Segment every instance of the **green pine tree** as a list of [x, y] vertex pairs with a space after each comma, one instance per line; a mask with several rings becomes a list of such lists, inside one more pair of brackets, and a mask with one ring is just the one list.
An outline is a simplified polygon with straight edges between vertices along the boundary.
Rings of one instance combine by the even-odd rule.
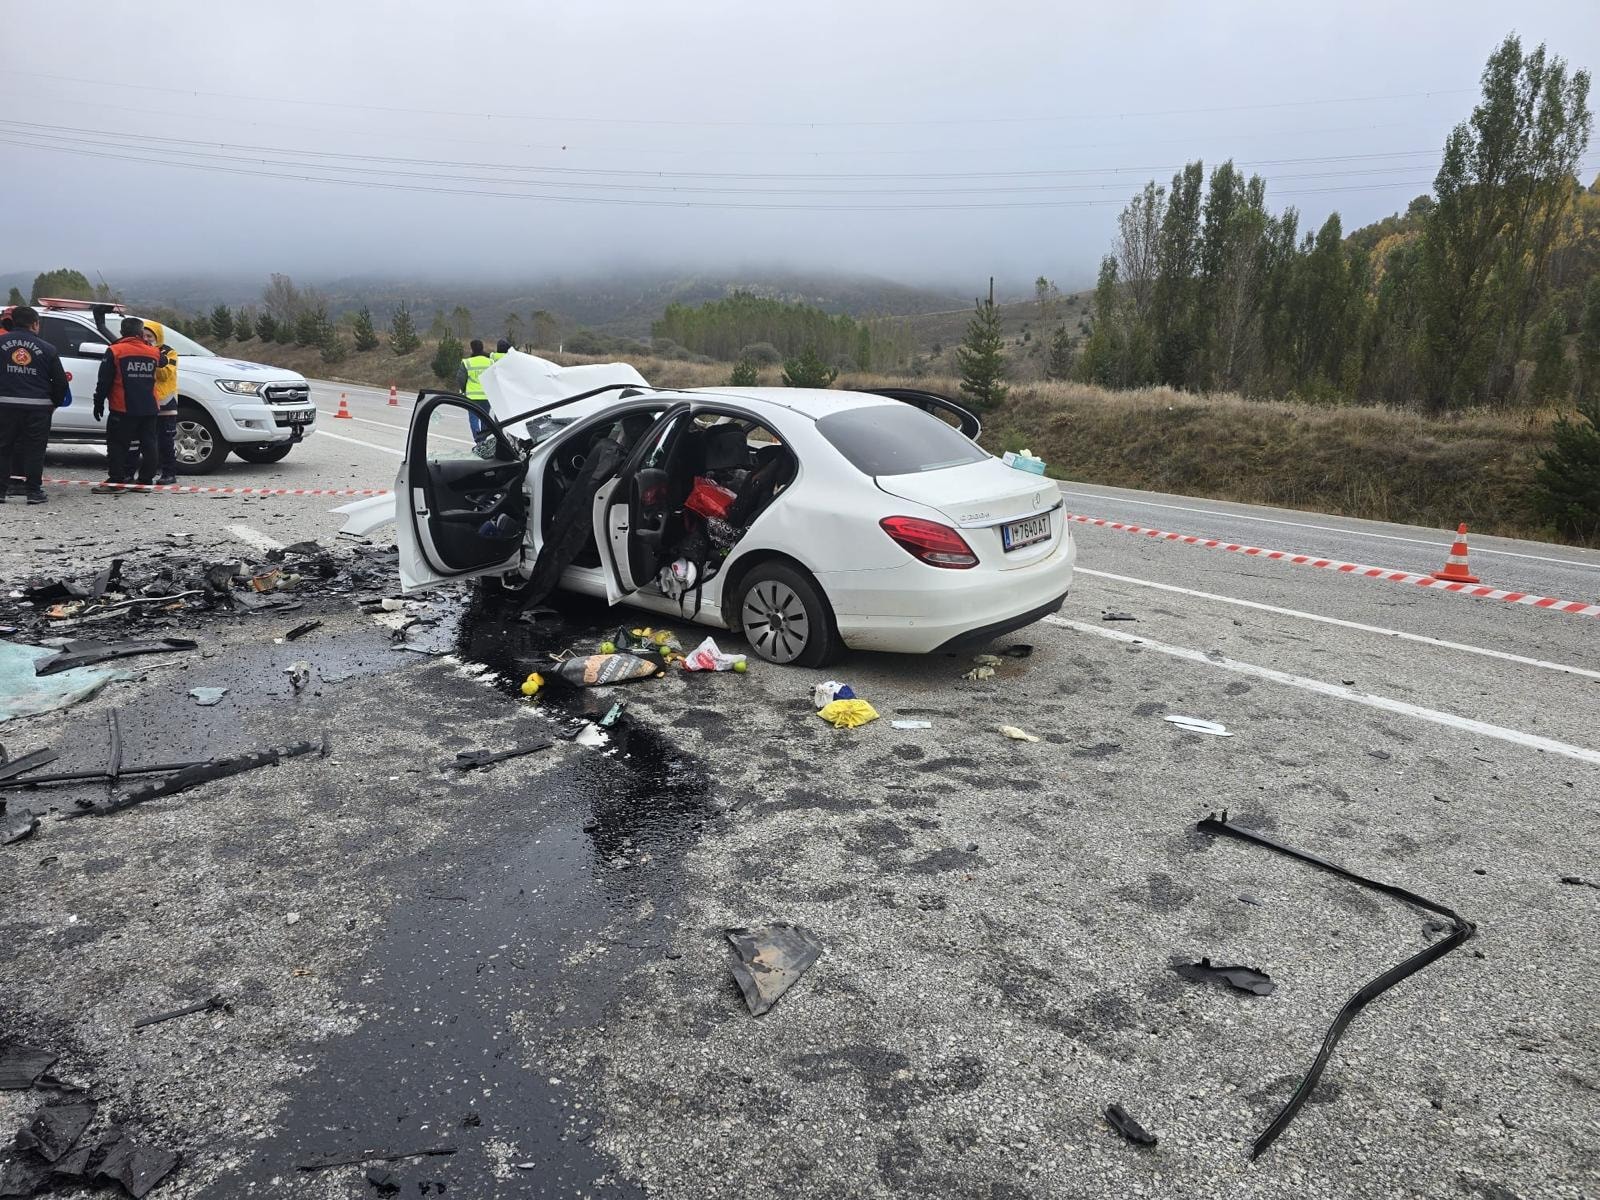
[[375, 330], [370, 309], [364, 304], [356, 313], [352, 325], [355, 349], [359, 352], [371, 351], [378, 348], [380, 340]]
[[446, 334], [439, 342], [429, 366], [435, 376], [442, 381], [449, 381], [454, 378], [465, 355], [465, 347], [453, 334]]
[[276, 341], [278, 337], [278, 328], [276, 320], [271, 313], [264, 310], [258, 314], [255, 324], [256, 336], [264, 343], [270, 343]]
[[1590, 278], [1586, 286], [1576, 345], [1579, 373], [1579, 393], [1581, 397], [1600, 397], [1600, 273]]
[[235, 339], [242, 342], [250, 340], [255, 334], [255, 319], [253, 313], [247, 308], [242, 307], [235, 313], [233, 331]]
[[829, 367], [821, 358], [813, 346], [807, 344], [797, 356], [785, 360], [783, 366], [783, 381], [786, 386], [808, 388], [830, 388], [838, 374], [837, 369]]
[[957, 363], [961, 378], [960, 390], [976, 410], [981, 411], [1003, 404], [1007, 394], [1000, 316], [993, 302], [992, 280], [989, 298], [975, 302], [975, 311], [962, 344], [957, 350]]
[[1553, 444], [1543, 452], [1541, 464], [1535, 471], [1533, 497], [1535, 510], [1564, 534], [1591, 541], [1600, 537], [1600, 392], [1584, 398], [1575, 414], [1561, 416], [1552, 430]]
[[13, 307], [27, 304], [27, 300], [16, 286], [11, 286], [9, 290], [7, 305]]
[[1046, 368], [1047, 379], [1056, 380], [1071, 379], [1075, 363], [1071, 336], [1065, 326], [1059, 326], [1050, 337]]
[[216, 342], [225, 344], [233, 339], [234, 323], [232, 311], [224, 304], [218, 303], [208, 317], [208, 325], [211, 336]]
[[329, 364], [336, 364], [345, 360], [349, 352], [347, 344], [332, 324], [328, 323], [325, 327], [319, 349], [322, 362]]
[[1531, 396], [1535, 403], [1564, 400], [1570, 390], [1571, 370], [1565, 351], [1565, 317], [1558, 308], [1551, 311], [1535, 330], [1534, 341], [1534, 370], [1529, 387]]
[[756, 363], [747, 358], [740, 358], [733, 367], [728, 383], [729, 387], [753, 387], [759, 385], [759, 370]]
[[56, 298], [86, 300], [96, 300], [96, 290], [83, 273], [76, 270], [64, 268], [40, 273], [34, 280], [31, 297], [36, 301], [45, 298]]
[[391, 318], [389, 337], [389, 344], [393, 353], [398, 356], [407, 355], [417, 350], [421, 344], [408, 306], [403, 302], [395, 308]]

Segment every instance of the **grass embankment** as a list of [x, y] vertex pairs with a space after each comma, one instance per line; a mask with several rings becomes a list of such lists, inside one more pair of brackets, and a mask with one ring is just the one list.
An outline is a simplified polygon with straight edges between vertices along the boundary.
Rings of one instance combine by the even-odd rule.
[[[1073, 383], [1017, 384], [1004, 408], [984, 415], [984, 441], [993, 452], [1028, 447], [1047, 461], [1051, 477], [1451, 529], [1463, 520], [1478, 532], [1557, 541], [1529, 507], [1529, 483], [1549, 433], [1549, 417], [1482, 411], [1436, 419], [1397, 409], [1252, 401], [1231, 395], [1202, 396], [1161, 388], [1117, 392]], [[225, 353], [295, 369], [311, 376], [381, 386], [394, 382], [405, 392], [439, 384], [429, 368], [432, 346], [400, 359], [383, 348], [329, 366], [315, 349], [250, 342], [228, 345]], [[731, 367], [652, 358], [633, 360], [642, 374], [659, 387], [725, 385]], [[956, 397], [959, 383], [951, 378], [842, 375], [836, 387], [917, 386]], [[780, 384], [778, 367], [762, 371], [762, 384]], [[571, 355], [549, 355], [563, 364], [596, 361]]]

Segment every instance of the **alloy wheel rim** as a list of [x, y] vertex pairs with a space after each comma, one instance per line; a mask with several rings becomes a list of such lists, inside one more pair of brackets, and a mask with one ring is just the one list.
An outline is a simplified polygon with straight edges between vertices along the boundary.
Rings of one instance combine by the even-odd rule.
[[760, 656], [776, 663], [791, 663], [803, 653], [809, 641], [809, 620], [803, 603], [797, 593], [786, 584], [771, 579], [758, 583], [749, 590], [742, 607], [742, 621], [747, 638]]
[[175, 442], [176, 455], [179, 461], [187, 465], [195, 465], [209, 458], [214, 448], [214, 441], [209, 431], [198, 422], [181, 420], [177, 423]]

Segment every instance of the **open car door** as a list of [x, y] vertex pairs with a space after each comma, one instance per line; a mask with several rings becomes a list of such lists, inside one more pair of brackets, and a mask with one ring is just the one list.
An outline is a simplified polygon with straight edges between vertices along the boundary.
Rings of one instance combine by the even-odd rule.
[[686, 403], [670, 407], [638, 442], [615, 476], [595, 493], [593, 512], [595, 538], [602, 559], [608, 600], [613, 605], [654, 580], [666, 553], [668, 536], [677, 531], [673, 525], [675, 507], [671, 471], [673, 457], [692, 421], [692, 406]]
[[402, 589], [410, 592], [449, 580], [499, 574], [515, 568], [523, 557], [528, 508], [524, 488], [528, 460], [510, 444], [494, 420], [464, 397], [451, 393], [425, 393], [413, 411], [406, 450], [396, 482], [396, 529]]
[[902, 401], [922, 410], [952, 425], [971, 440], [976, 441], [981, 433], [981, 424], [977, 416], [963, 406], [948, 398], [938, 394], [917, 389], [886, 388], [882, 389], [867, 389], [867, 394], [873, 394]]

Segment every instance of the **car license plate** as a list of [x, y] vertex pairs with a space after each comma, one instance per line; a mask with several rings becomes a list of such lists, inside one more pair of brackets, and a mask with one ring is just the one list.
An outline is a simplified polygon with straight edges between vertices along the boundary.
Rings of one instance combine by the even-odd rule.
[[314, 420], [315, 412], [314, 408], [305, 410], [291, 411], [284, 414], [289, 424], [298, 425], [310, 424]]
[[1047, 540], [1050, 536], [1050, 514], [1045, 513], [1019, 521], [1002, 525], [1002, 535], [1003, 549], [1007, 552], [1025, 546]]

